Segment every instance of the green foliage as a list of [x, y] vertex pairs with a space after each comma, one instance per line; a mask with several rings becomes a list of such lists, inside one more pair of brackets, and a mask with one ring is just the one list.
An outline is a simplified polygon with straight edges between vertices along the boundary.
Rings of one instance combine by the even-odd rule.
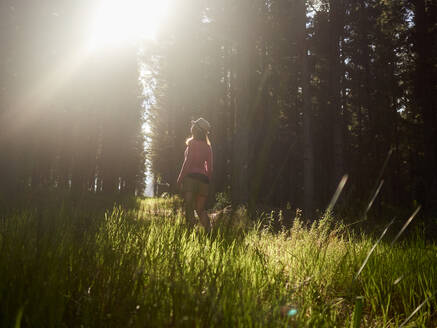
[[214, 210], [222, 210], [231, 205], [231, 197], [229, 192], [218, 192], [220, 193], [216, 193], [215, 197]]
[[[0, 326], [5, 327], [57, 327], [61, 326], [110, 327], [178, 326], [187, 327], [361, 327], [391, 327], [398, 327], [421, 303], [426, 302], [408, 322], [419, 327], [435, 326], [437, 273], [436, 244], [428, 244], [420, 237], [390, 246], [391, 240], [381, 241], [357, 280], [353, 278], [375, 241], [364, 235], [354, 235], [328, 215], [308, 227], [297, 217], [292, 227], [275, 233], [248, 219], [244, 209], [216, 218], [212, 233], [208, 235], [201, 229], [191, 229], [186, 226], [181, 215], [179, 198], [138, 200], [134, 210], [118, 205], [104, 215], [88, 211], [84, 208], [73, 211], [66, 205], [39, 210], [28, 210], [1, 215], [0, 226]], [[289, 317], [283, 314], [283, 308], [294, 308], [298, 313]]]
[[363, 304], [362, 297], [357, 297], [356, 300], [353, 314], [353, 318], [351, 328], [359, 328], [362, 316], [362, 310]]

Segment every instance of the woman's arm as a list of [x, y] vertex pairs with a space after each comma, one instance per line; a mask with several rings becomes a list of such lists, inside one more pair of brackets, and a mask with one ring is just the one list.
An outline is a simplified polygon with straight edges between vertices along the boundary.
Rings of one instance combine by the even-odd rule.
[[183, 178], [186, 176], [187, 172], [187, 170], [190, 166], [192, 161], [192, 156], [193, 158], [191, 143], [189, 143], [186, 148], [184, 161], [180, 172], [178, 177], [177, 182], [178, 185], [182, 183]]
[[207, 160], [207, 174], [210, 181], [212, 177], [213, 167], [213, 156], [212, 149], [209, 145], [209, 152]]

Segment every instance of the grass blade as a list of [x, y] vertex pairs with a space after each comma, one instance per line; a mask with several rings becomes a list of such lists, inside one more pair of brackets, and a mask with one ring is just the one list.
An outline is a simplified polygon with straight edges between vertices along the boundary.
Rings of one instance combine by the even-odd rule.
[[388, 152], [382, 167], [381, 168], [380, 173], [379, 171], [378, 178], [376, 180], [375, 186], [376, 188], [376, 184], [381, 178], [382, 180], [382, 177], [389, 161], [394, 150], [393, 146], [391, 146]]
[[375, 192], [371, 198], [367, 206], [365, 212], [364, 210], [363, 218], [359, 220], [354, 222], [347, 225], [345, 226], [348, 227], [360, 223], [367, 220], [367, 213], [368, 213], [381, 189], [384, 182], [384, 180], [381, 180]]
[[18, 312], [15, 323], [14, 328], [20, 328], [21, 326], [21, 322], [23, 314], [24, 309], [25, 308], [21, 307]]
[[400, 328], [401, 328], [406, 325], [411, 318], [424, 306], [429, 299], [430, 299], [435, 295], [432, 295], [428, 297], [410, 314], [410, 316], [409, 317], [405, 319], [399, 327]]
[[333, 196], [327, 209], [328, 214], [334, 207], [345, 185], [348, 179], [348, 175], [346, 173], [341, 179], [335, 192]]
[[381, 189], [384, 182], [384, 180], [381, 180], [376, 190], [367, 207], [365, 211], [364, 218], [366, 218], [367, 214], [372, 206], [375, 200]]
[[394, 239], [391, 244], [393, 245], [404, 231], [406, 228], [411, 222], [420, 210], [421, 208], [421, 206], [419, 206], [413, 213], [410, 217], [406, 222], [402, 228], [399, 232]]
[[352, 321], [351, 328], [359, 328], [362, 316], [363, 301], [363, 297], [361, 296], [360, 296], [356, 298]]
[[388, 230], [390, 226], [394, 221], [394, 218], [386, 227], [381, 235], [377, 241], [373, 246], [369, 252], [361, 267], [360, 268], [355, 277], [356, 280], [365, 266], [371, 255], [375, 249], [378, 244], [381, 240]]

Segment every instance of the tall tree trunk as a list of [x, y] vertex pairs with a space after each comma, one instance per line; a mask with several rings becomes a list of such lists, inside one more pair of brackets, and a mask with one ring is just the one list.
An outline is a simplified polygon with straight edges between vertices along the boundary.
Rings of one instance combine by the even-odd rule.
[[304, 172], [304, 181], [303, 185], [304, 197], [304, 209], [305, 215], [310, 216], [314, 210], [314, 157], [314, 150], [312, 130], [312, 111], [310, 91], [310, 79], [308, 53], [306, 22], [306, 11], [305, 0], [300, 0], [299, 3], [299, 10], [298, 10], [301, 21], [299, 25], [300, 29], [299, 38], [299, 54], [301, 65], [301, 81], [303, 100], [303, 148], [304, 152], [303, 156]]
[[241, 3], [241, 14], [243, 18], [242, 26], [239, 43], [238, 65], [237, 70], [238, 87], [237, 91], [233, 147], [233, 164], [232, 187], [232, 201], [233, 205], [248, 204], [249, 198], [249, 176], [248, 172], [249, 160], [249, 154], [250, 118], [253, 101], [252, 96], [255, 94], [253, 86], [254, 82], [254, 68], [255, 45], [251, 22], [254, 14], [252, 9], [254, 4], [250, 1], [245, 1]]
[[424, 164], [423, 181], [426, 181], [423, 190], [423, 200], [428, 207], [437, 207], [437, 178], [435, 172], [437, 164], [437, 105], [435, 67], [436, 63], [435, 42], [435, 37], [432, 32], [436, 23], [436, 5], [422, 0], [415, 0], [415, 16], [414, 21], [415, 23], [414, 48], [416, 55], [414, 87], [416, 102], [422, 114], [423, 121], [424, 145]]
[[246, 49], [241, 53], [241, 61], [239, 66], [240, 70], [239, 79], [239, 89], [236, 107], [234, 131], [233, 152], [232, 201], [234, 205], [247, 204], [249, 199], [248, 190], [248, 168], [249, 146], [249, 125], [247, 124], [249, 120], [249, 112], [251, 104], [250, 94], [251, 95], [250, 85], [251, 81], [250, 76], [251, 65], [249, 65], [249, 45], [246, 44], [242, 47]]
[[330, 46], [330, 96], [330, 114], [332, 115], [333, 131], [333, 181], [330, 189], [334, 189], [339, 180], [344, 173], [343, 154], [343, 120], [340, 97], [341, 93], [341, 81], [342, 71], [340, 51], [340, 40], [342, 39], [342, 35], [344, 15], [344, 8], [342, 0], [331, 0], [329, 17], [330, 21], [330, 35], [331, 39]]

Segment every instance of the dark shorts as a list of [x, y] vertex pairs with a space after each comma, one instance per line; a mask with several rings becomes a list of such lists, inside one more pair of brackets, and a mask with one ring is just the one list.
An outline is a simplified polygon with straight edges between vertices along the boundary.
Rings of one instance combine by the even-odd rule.
[[191, 192], [198, 195], [204, 196], [208, 196], [209, 190], [209, 181], [207, 176], [200, 174], [188, 174], [183, 180], [182, 186], [182, 190], [185, 192]]

